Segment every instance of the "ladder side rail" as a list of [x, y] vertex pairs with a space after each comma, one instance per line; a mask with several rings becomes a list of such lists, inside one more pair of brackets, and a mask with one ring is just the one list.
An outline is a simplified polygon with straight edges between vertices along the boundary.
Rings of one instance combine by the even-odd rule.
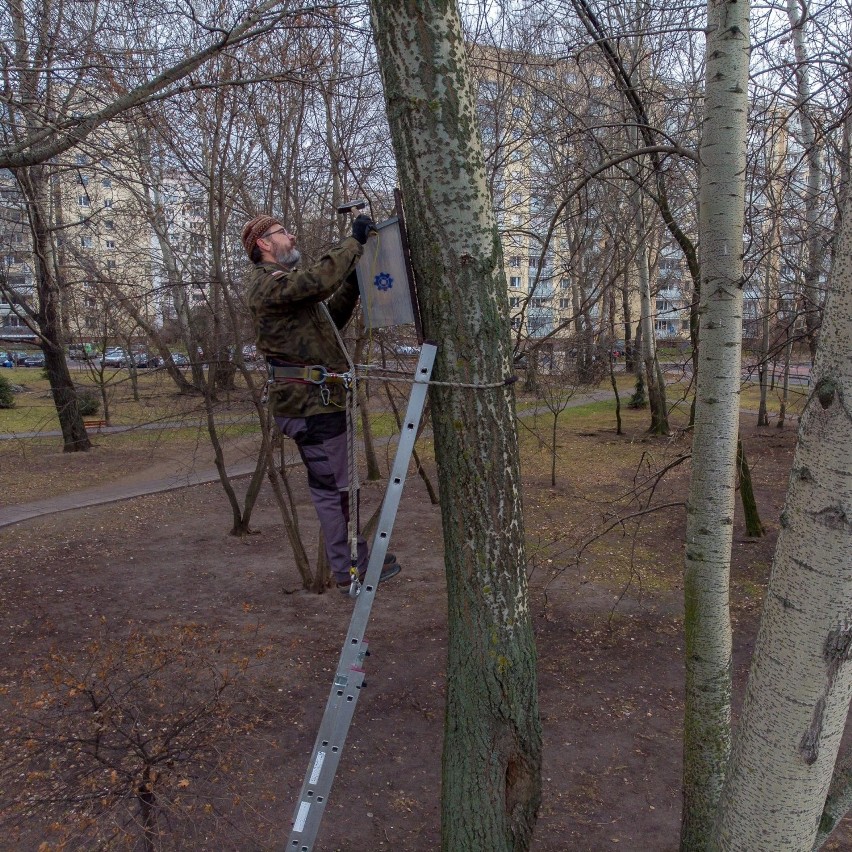
[[329, 697], [294, 814], [293, 826], [286, 849], [301, 852], [311, 852], [317, 834], [364, 679], [363, 662], [366, 652], [365, 633], [391, 533], [396, 517], [425, 402], [437, 348], [433, 343], [423, 343], [388, 486], [384, 497], [363, 586], [357, 598]]

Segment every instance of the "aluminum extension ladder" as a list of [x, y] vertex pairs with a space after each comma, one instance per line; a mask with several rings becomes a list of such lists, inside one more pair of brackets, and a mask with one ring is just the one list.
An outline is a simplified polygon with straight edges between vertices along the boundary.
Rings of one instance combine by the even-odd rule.
[[421, 417], [437, 349], [434, 344], [424, 343], [421, 349], [406, 413], [387, 490], [383, 501], [364, 582], [355, 603], [349, 627], [293, 818], [293, 827], [286, 847], [287, 851], [310, 852], [313, 848], [365, 676], [364, 661], [367, 654], [367, 643], [364, 636], [401, 496]]

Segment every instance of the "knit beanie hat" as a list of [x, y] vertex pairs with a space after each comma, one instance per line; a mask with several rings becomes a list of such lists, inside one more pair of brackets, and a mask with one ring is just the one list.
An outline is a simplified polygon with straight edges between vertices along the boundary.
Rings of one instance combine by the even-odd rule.
[[244, 225], [241, 234], [241, 240], [249, 257], [256, 245], [258, 239], [260, 238], [275, 225], [281, 225], [280, 221], [273, 217], [266, 215], [261, 215], [251, 220]]

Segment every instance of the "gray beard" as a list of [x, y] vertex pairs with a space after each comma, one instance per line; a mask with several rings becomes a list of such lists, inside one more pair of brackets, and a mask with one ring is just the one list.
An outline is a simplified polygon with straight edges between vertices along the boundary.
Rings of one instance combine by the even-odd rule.
[[291, 248], [288, 252], [276, 255], [275, 259], [278, 264], [287, 268], [294, 268], [301, 258], [301, 254], [299, 250], [295, 248]]

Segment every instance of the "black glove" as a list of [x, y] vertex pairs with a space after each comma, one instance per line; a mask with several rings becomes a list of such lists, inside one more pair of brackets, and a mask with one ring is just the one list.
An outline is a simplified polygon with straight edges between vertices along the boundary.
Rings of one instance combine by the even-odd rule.
[[375, 224], [371, 218], [365, 214], [360, 214], [354, 219], [352, 227], [352, 235], [360, 244], [364, 245], [367, 241], [368, 237], [371, 232], [377, 232]]

